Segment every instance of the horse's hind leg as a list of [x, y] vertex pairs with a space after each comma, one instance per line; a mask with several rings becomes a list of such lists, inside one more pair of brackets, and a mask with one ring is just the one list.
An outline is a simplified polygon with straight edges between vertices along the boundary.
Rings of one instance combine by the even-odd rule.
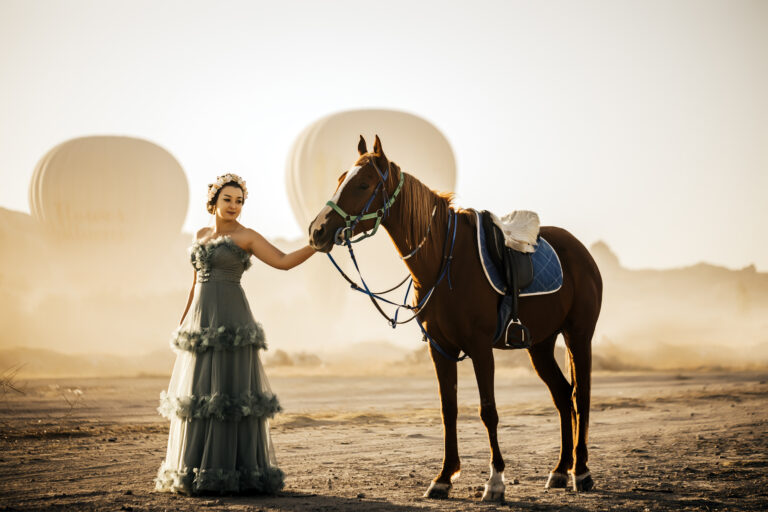
[[482, 501], [503, 501], [505, 492], [504, 475], [505, 464], [501, 454], [497, 438], [498, 416], [495, 402], [494, 385], [494, 361], [491, 347], [480, 354], [474, 354], [472, 359], [480, 396], [480, 416], [488, 432], [491, 453], [490, 478], [486, 483]]
[[558, 462], [555, 467], [550, 473], [545, 488], [565, 488], [568, 484], [568, 472], [573, 464], [573, 444], [571, 386], [566, 379], [556, 361], [554, 355], [554, 349], [557, 333], [536, 344], [529, 349], [529, 356], [536, 372], [548, 387], [560, 418], [561, 447]]
[[572, 474], [572, 481], [573, 489], [577, 491], [589, 491], [595, 486], [587, 465], [588, 459], [588, 437], [591, 387], [591, 340], [594, 331], [594, 327], [586, 329], [569, 328], [564, 334], [565, 340], [571, 356], [572, 366], [573, 400], [573, 426], [575, 430], [575, 446], [574, 455], [575, 459]]
[[457, 420], [457, 363], [448, 360], [443, 356], [430, 349], [438, 380], [441, 403], [441, 408], [444, 431], [444, 457], [442, 471], [431, 483], [424, 496], [428, 498], [447, 498], [453, 483], [450, 483], [460, 475], [460, 461], [458, 453], [456, 424]]

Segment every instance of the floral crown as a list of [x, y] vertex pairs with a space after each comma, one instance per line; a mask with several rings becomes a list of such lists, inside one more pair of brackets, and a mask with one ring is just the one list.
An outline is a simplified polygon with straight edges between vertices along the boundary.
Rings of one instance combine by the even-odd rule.
[[228, 173], [217, 177], [216, 182], [208, 184], [208, 195], [209, 211], [212, 210], [211, 202], [214, 198], [219, 190], [227, 183], [232, 182], [236, 182], [241, 188], [243, 192], [243, 200], [247, 199], [248, 193], [245, 180], [244, 180], [238, 175], [232, 173]]

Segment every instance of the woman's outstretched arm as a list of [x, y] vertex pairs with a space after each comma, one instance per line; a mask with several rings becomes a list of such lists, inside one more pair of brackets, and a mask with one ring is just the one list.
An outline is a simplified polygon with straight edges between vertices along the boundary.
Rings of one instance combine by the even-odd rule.
[[286, 254], [272, 244], [256, 231], [250, 230], [248, 248], [252, 254], [265, 263], [275, 268], [283, 270], [288, 270], [304, 262], [316, 252], [308, 245], [290, 253]]

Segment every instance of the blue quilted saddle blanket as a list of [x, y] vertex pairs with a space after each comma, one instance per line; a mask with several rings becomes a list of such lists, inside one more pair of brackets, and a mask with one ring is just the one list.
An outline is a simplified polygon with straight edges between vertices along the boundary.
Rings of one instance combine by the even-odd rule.
[[[563, 281], [563, 275], [561, 263], [554, 249], [543, 237], [539, 236], [534, 251], [531, 255], [533, 268], [533, 280], [529, 286], [520, 291], [520, 297], [553, 293], [561, 288]], [[477, 235], [478, 250], [482, 266], [489, 283], [496, 292], [503, 295], [505, 286], [501, 271], [494, 265], [486, 246], [486, 238], [479, 212], [475, 211]]]

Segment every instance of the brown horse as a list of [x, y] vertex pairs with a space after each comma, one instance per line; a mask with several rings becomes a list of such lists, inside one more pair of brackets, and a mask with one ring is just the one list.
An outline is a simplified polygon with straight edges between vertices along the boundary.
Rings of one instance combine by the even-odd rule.
[[[406, 263], [413, 278], [417, 302], [434, 286], [446, 260], [445, 244], [450, 212], [455, 210], [456, 230], [450, 278], [439, 283], [419, 317], [428, 333], [449, 356], [458, 356], [461, 350], [471, 358], [480, 394], [480, 416], [488, 432], [491, 452], [491, 475], [485, 486], [483, 501], [504, 500], [504, 463], [497, 440], [498, 417], [494, 393], [494, 360], [492, 345], [500, 297], [486, 281], [478, 255], [473, 211], [453, 209], [451, 195], [435, 193], [415, 178], [405, 173], [385, 156], [378, 135], [371, 153], [361, 135], [358, 147], [359, 157], [351, 170], [341, 176], [333, 200], [342, 210], [358, 216], [369, 202], [368, 213], [380, 209], [385, 205], [381, 188], [391, 198], [403, 174], [402, 190], [381, 221], [401, 256], [409, 254], [423, 241], [422, 247]], [[561, 447], [558, 461], [549, 475], [546, 487], [567, 487], [570, 479], [574, 490], [591, 490], [594, 484], [587, 465], [591, 367], [591, 341], [601, 306], [602, 282], [598, 268], [584, 245], [566, 230], [556, 227], [542, 227], [540, 233], [557, 251], [563, 270], [563, 285], [556, 293], [520, 298], [519, 317], [530, 330], [533, 345], [528, 350], [533, 367], [548, 387], [560, 417]], [[432, 345], [430, 350], [439, 383], [444, 433], [444, 458], [441, 470], [425, 493], [425, 497], [447, 497], [453, 480], [460, 474], [460, 463], [457, 444], [457, 363], [440, 354]], [[310, 243], [317, 250], [329, 252], [346, 221], [332, 208], [326, 205], [309, 227]], [[553, 357], [557, 335], [562, 333], [570, 358], [570, 383], [565, 377]], [[375, 221], [366, 219], [355, 226], [354, 233], [371, 229]]]

